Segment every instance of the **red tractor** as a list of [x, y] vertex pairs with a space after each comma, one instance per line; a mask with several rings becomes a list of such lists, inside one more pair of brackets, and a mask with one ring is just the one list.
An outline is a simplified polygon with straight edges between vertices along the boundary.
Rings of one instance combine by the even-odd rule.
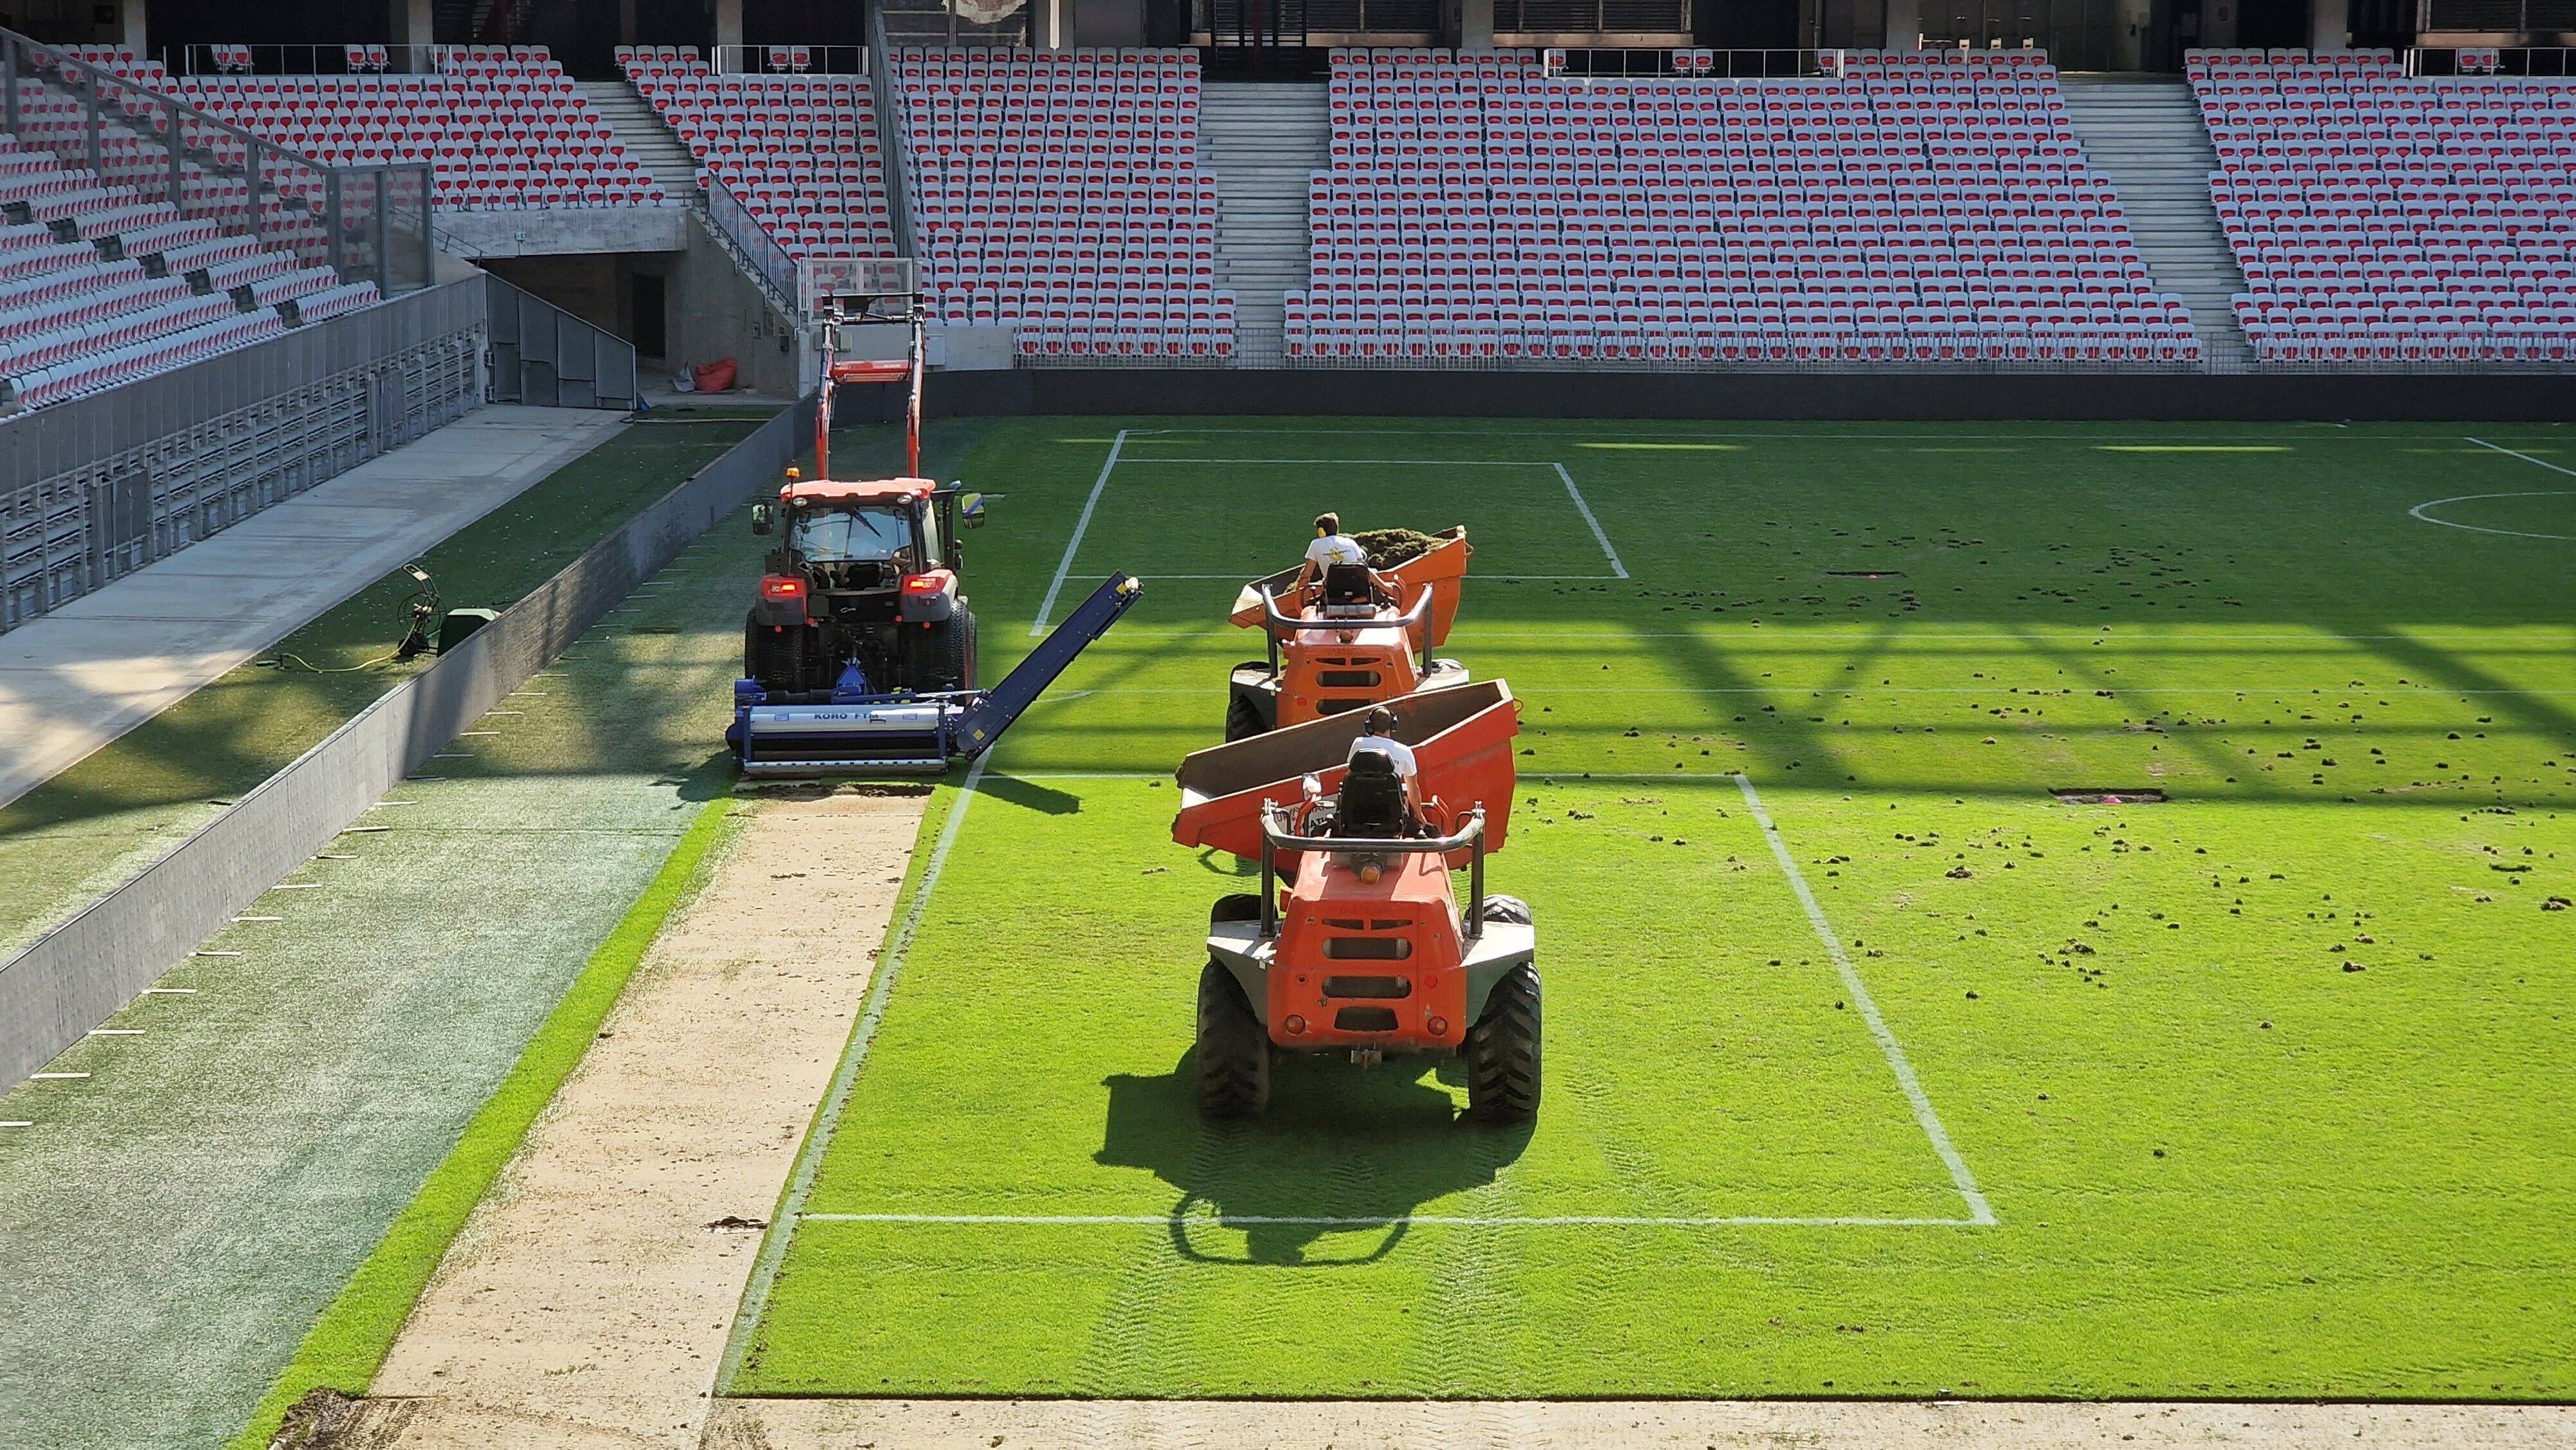
[[[840, 695], [969, 690], [976, 685], [976, 621], [960, 586], [960, 530], [983, 524], [983, 498], [918, 477], [924, 321], [905, 268], [856, 285], [818, 320], [824, 359], [816, 423], [816, 479], [806, 480], [792, 467], [774, 502], [754, 505], [753, 533], [784, 535], [766, 556], [756, 598], [747, 616], [743, 672], [771, 703], [815, 703]], [[845, 482], [830, 477], [829, 447], [835, 389], [852, 384], [907, 385], [907, 477]], [[872, 324], [909, 327], [909, 354], [901, 359], [842, 359], [840, 328]]]
[[[1236, 665], [1230, 674], [1226, 737], [1229, 741], [1366, 707], [1408, 694], [1462, 684], [1469, 678], [1465, 665], [1429, 654], [1446, 641], [1457, 612], [1471, 548], [1464, 527], [1452, 527], [1423, 553], [1381, 572], [1357, 565], [1330, 565], [1301, 592], [1291, 592], [1300, 571], [1294, 569], [1251, 582], [1239, 596], [1230, 620], [1239, 627], [1264, 629], [1267, 658]], [[1394, 583], [1393, 593], [1378, 586], [1377, 574]]]
[[[934, 772], [986, 750], [1068, 664], [1137, 601], [1141, 587], [1133, 577], [1112, 574], [994, 688], [979, 687], [976, 619], [962, 590], [960, 532], [984, 524], [983, 496], [919, 477], [925, 318], [908, 260], [815, 258], [804, 261], [802, 284], [823, 352], [813, 481], [791, 468], [774, 501], [754, 505], [752, 531], [783, 536], [767, 556], [745, 627], [743, 675], [735, 683], [735, 721], [726, 734], [746, 775], [897, 771]], [[836, 387], [854, 384], [907, 384], [908, 472], [892, 480], [842, 481], [830, 476], [829, 438]], [[843, 328], [909, 329], [907, 354], [900, 358], [842, 358]]]
[[[1513, 789], [1518, 707], [1501, 681], [1428, 691], [1385, 702], [1397, 719], [1391, 736], [1414, 752], [1417, 776], [1404, 782], [1385, 753], [1360, 747], [1361, 717], [1341, 714], [1190, 754], [1177, 775], [1184, 797], [1173, 835], [1184, 846], [1211, 846], [1261, 864], [1261, 891], [1222, 897], [1212, 910], [1198, 1000], [1194, 1075], [1201, 1111], [1219, 1119], [1258, 1115], [1268, 1106], [1273, 1058], [1282, 1053], [1346, 1054], [1362, 1066], [1400, 1055], [1465, 1058], [1470, 1114], [1491, 1121], [1524, 1121], [1536, 1115], [1541, 1091], [1541, 990], [1530, 911], [1521, 900], [1484, 891], [1485, 856], [1504, 844]], [[1458, 868], [1470, 876], [1463, 909], [1451, 880]]]

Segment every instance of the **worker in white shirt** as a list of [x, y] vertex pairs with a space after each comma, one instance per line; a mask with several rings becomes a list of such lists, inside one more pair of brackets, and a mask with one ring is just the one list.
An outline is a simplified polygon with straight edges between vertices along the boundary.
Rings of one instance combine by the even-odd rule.
[[[1367, 565], [1366, 552], [1355, 540], [1343, 534], [1337, 513], [1325, 512], [1314, 519], [1315, 539], [1309, 544], [1296, 579], [1285, 597], [1302, 600], [1308, 588], [1321, 582], [1325, 568], [1339, 564]], [[1372, 570], [1369, 577], [1390, 601], [1400, 597], [1394, 581], [1384, 574]]]
[[1377, 751], [1387, 756], [1410, 796], [1414, 787], [1417, 770], [1416, 758], [1410, 747], [1392, 737], [1397, 718], [1389, 708], [1381, 705], [1371, 707], [1363, 718], [1362, 733], [1353, 741], [1347, 759], [1364, 751]]

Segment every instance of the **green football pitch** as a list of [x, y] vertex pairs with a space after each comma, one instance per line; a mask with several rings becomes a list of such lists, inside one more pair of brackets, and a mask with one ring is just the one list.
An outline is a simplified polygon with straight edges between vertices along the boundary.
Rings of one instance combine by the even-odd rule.
[[[2576, 438], [2546, 427], [1672, 425], [1028, 420], [996, 427], [964, 470], [971, 486], [1008, 493], [969, 570], [993, 670], [1110, 571], [1144, 575], [1148, 595], [931, 814], [888, 961], [767, 1240], [727, 1369], [730, 1394], [1486, 1397], [1789, 1395], [2566, 1398], [2576, 1329], [2576, 1126], [2563, 1104], [2576, 1059], [2576, 474]], [[1476, 552], [1450, 654], [1523, 701], [1520, 790], [1491, 885], [1534, 904], [1547, 994], [1547, 1100], [1534, 1128], [1468, 1124], [1453, 1067], [1291, 1061], [1263, 1122], [1214, 1127], [1192, 1109], [1187, 1057], [1205, 911], [1244, 868], [1170, 843], [1173, 765], [1220, 735], [1226, 667], [1261, 650], [1223, 617], [1240, 582], [1295, 558], [1321, 508], [1359, 527], [1468, 525]], [[2113, 791], [2122, 804], [2064, 804], [2058, 790]]]

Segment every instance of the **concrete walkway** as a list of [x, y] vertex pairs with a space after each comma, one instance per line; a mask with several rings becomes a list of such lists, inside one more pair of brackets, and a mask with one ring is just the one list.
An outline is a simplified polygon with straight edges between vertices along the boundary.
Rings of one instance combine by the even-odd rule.
[[254, 655], [618, 432], [626, 415], [603, 411], [491, 405], [396, 451], [375, 459], [0, 637], [0, 806], [4, 806]]

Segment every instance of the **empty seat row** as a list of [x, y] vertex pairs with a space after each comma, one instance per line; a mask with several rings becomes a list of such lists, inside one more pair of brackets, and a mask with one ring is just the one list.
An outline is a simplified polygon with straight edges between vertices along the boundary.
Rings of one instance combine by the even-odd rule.
[[1331, 165], [1309, 189], [1310, 285], [1287, 296], [1287, 351], [1292, 358], [1529, 358], [1676, 361], [2191, 363], [2201, 355], [2187, 308], [2154, 288], [2114, 188], [2086, 162], [2044, 52], [1851, 54], [1839, 75], [1789, 80], [1697, 79], [1578, 80], [1548, 76], [1528, 52], [1471, 57], [1355, 50], [1337, 52], [1330, 83]]
[[872, 84], [865, 76], [715, 75], [689, 47], [622, 47], [619, 61], [632, 84], [694, 155], [701, 186], [721, 186], [790, 257], [891, 255], [894, 250]]
[[1030, 358], [1117, 357], [1214, 360], [1232, 356], [1236, 334], [1235, 297], [1217, 285], [1214, 251], [1218, 206], [1215, 179], [1199, 163], [1200, 72], [1195, 51], [1137, 49], [1047, 53], [990, 48], [969, 50], [902, 50], [889, 59], [907, 164], [908, 198], [931, 304], [944, 321], [1016, 328], [1020, 354]]
[[2410, 78], [2387, 52], [2301, 54], [2207, 49], [2187, 56], [2188, 74], [2220, 164], [2209, 180], [2211, 201], [2248, 285], [2233, 307], [2260, 359], [2298, 363], [2516, 363], [2561, 361], [2576, 333], [2576, 85], [2559, 78]]
[[0, 227], [0, 407], [31, 408], [79, 397], [276, 334], [292, 324], [362, 307], [377, 299], [373, 283], [345, 287], [334, 270], [303, 265], [293, 250], [271, 247], [212, 216], [183, 216], [166, 200], [167, 188], [148, 196], [0, 135], [0, 175], [37, 221]]

